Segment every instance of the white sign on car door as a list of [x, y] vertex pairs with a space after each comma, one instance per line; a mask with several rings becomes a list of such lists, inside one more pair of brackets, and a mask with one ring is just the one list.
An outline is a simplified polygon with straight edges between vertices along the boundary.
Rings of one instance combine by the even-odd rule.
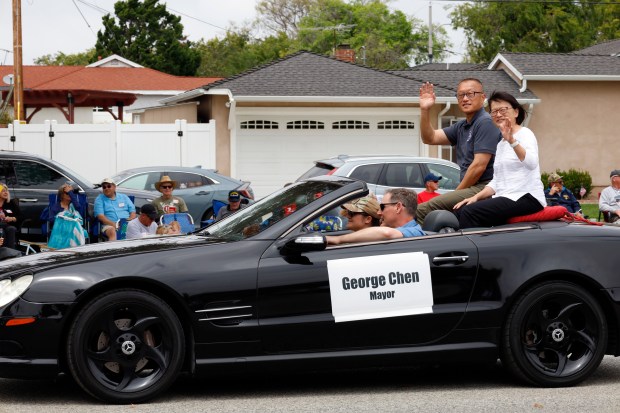
[[407, 253], [331, 260], [327, 261], [333, 315], [336, 322], [341, 322], [399, 316], [432, 313], [433, 299], [429, 260], [427, 254], [421, 252]]

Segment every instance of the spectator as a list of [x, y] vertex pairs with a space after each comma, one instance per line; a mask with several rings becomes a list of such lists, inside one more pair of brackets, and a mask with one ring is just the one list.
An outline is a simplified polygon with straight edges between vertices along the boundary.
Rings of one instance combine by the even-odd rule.
[[49, 248], [59, 249], [77, 246], [85, 244], [86, 240], [85, 231], [83, 227], [83, 218], [78, 211], [80, 207], [80, 203], [75, 191], [70, 183], [64, 183], [58, 190], [56, 201], [50, 208], [49, 215], [49, 222], [53, 225], [48, 244]]
[[[18, 250], [13, 249], [9, 248], [3, 246], [4, 242], [4, 234], [0, 234], [0, 261], [5, 259], [18, 257], [22, 255], [20, 251]], [[5, 231], [2, 229], [0, 229], [0, 233], [1, 232]]]
[[568, 188], [564, 187], [562, 177], [556, 173], [552, 173], [548, 178], [549, 187], [545, 191], [545, 195], [548, 206], [556, 206], [558, 205], [566, 207], [569, 212], [577, 214], [581, 217], [582, 213], [580, 204], [572, 192]]
[[467, 118], [443, 129], [432, 129], [430, 112], [435, 103], [435, 97], [433, 85], [429, 83], [425, 83], [420, 90], [420, 108], [421, 114], [420, 123], [422, 140], [425, 144], [434, 145], [451, 145], [456, 147], [457, 162], [461, 170], [461, 181], [456, 190], [436, 197], [420, 205], [416, 217], [418, 223], [422, 224], [426, 215], [433, 210], [441, 209], [452, 211], [455, 204], [480, 192], [493, 177], [493, 164], [497, 146], [502, 137], [500, 132], [494, 124], [490, 116], [484, 109], [485, 96], [482, 83], [478, 79], [468, 78], [460, 81], [457, 87], [456, 97], [460, 109]]
[[157, 212], [155, 207], [151, 204], [145, 204], [140, 208], [140, 213], [137, 218], [130, 221], [127, 226], [126, 238], [129, 239], [139, 238], [148, 236], [155, 235], [158, 227], [158, 223], [160, 216]]
[[0, 184], [0, 228], [2, 228], [4, 232], [4, 247], [12, 249], [16, 249], [17, 241], [18, 241], [17, 237], [20, 221], [20, 211], [18, 203], [14, 200], [11, 200], [10, 194], [8, 188], [5, 184]]
[[424, 180], [425, 184], [425, 190], [419, 193], [417, 197], [418, 205], [427, 201], [440, 195], [437, 191], [439, 187], [439, 182], [442, 178], [442, 176], [435, 175], [432, 173], [430, 173], [425, 176]]
[[542, 210], [546, 204], [544, 194], [543, 185], [540, 179], [540, 172], [537, 141], [532, 131], [521, 125], [526, 115], [525, 110], [511, 94], [504, 92], [494, 92], [489, 99], [489, 103], [493, 119], [501, 131], [502, 141], [497, 144], [497, 156], [495, 160], [493, 179], [483, 190], [455, 205], [455, 209], [461, 229], [482, 226], [491, 226], [505, 224], [508, 219], [516, 216], [532, 214]]
[[607, 187], [603, 190], [599, 199], [599, 210], [606, 214], [606, 221], [611, 222], [617, 225], [620, 225], [620, 169], [614, 169], [610, 174], [611, 185]]
[[101, 183], [103, 193], [96, 198], [94, 205], [94, 213], [97, 218], [102, 224], [101, 233], [105, 235], [110, 241], [116, 240], [121, 218], [131, 222], [136, 216], [135, 207], [127, 195], [116, 192], [116, 183], [110, 178], [105, 178]]
[[164, 175], [159, 179], [161, 180], [155, 183], [155, 189], [163, 194], [151, 202], [156, 209], [156, 212], [161, 215], [170, 213], [183, 212], [189, 212], [185, 202], [182, 198], [172, 195], [174, 189], [178, 187], [178, 182], [172, 179], [168, 176]]
[[356, 231], [366, 228], [380, 226], [379, 203], [373, 193], [366, 196], [355, 200], [349, 203], [343, 204], [341, 214], [347, 218], [347, 230]]
[[415, 191], [403, 188], [394, 188], [386, 191], [380, 205], [379, 216], [382, 220], [381, 226], [365, 228], [352, 233], [339, 236], [326, 236], [328, 244], [336, 245], [346, 243], [376, 241], [420, 236], [425, 234], [415, 220], [417, 204], [417, 195]]
[[214, 221], [216, 222], [233, 213], [237, 211], [246, 207], [247, 205], [241, 203], [241, 196], [239, 192], [235, 190], [229, 191], [228, 198], [229, 204], [224, 207], [220, 208], [216, 216]]

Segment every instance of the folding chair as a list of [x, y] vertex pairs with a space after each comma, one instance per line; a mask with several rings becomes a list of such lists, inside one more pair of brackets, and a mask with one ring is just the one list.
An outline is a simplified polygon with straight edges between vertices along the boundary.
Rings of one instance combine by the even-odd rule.
[[[101, 233], [101, 223], [95, 215], [93, 218], [92, 235], [93, 239], [96, 239], [102, 241], [107, 241], [107, 237]], [[119, 227], [117, 231], [117, 240], [124, 240], [126, 237], [126, 232], [128, 220], [124, 219], [119, 219]], [[131, 195], [127, 195], [132, 203], [135, 207], [135, 196]], [[139, 215], [138, 208], [136, 206], [136, 214]]]
[[219, 211], [222, 207], [226, 207], [228, 204], [225, 202], [217, 200], [214, 199], [212, 205], [213, 212], [213, 216], [209, 219], [204, 221], [201, 221], [201, 226], [207, 226], [213, 223]]
[[[49, 199], [48, 207], [43, 212], [40, 217], [42, 224], [41, 228], [43, 236], [44, 234], [48, 241], [51, 234], [52, 226], [51, 220], [52, 218], [52, 205], [56, 204], [57, 200], [57, 194], [55, 193], [49, 195], [48, 201]], [[78, 211], [82, 217], [84, 229], [90, 234], [90, 220], [88, 214], [88, 201], [86, 193], [78, 193], [77, 196], [79, 203]]]
[[170, 225], [174, 221], [178, 222], [181, 228], [181, 233], [187, 234], [195, 231], [194, 222], [192, 216], [188, 213], [169, 213], [161, 216], [159, 225]]

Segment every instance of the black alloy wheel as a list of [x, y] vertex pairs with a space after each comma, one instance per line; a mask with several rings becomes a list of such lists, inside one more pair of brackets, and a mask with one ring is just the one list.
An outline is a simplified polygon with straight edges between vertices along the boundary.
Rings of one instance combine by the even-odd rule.
[[582, 381], [592, 374], [599, 365], [605, 353], [608, 337], [608, 329], [605, 314], [596, 299], [582, 287], [566, 282], [548, 282], [534, 287], [527, 291], [518, 299], [508, 315], [503, 336], [502, 361], [513, 374], [531, 384], [548, 387], [572, 386]]
[[185, 346], [183, 331], [179, 319], [165, 301], [147, 292], [129, 289], [121, 289], [102, 294], [89, 302], [80, 312], [74, 320], [69, 333], [67, 343], [67, 358], [70, 371], [76, 382], [91, 395], [103, 401], [113, 403], [139, 403], [152, 398], [161, 393], [175, 381], [183, 365]]

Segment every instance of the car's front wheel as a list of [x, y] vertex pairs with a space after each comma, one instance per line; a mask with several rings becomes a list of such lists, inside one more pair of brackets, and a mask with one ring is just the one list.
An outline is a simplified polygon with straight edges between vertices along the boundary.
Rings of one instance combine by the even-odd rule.
[[136, 403], [145, 401], [158, 395], [175, 381], [183, 364], [185, 345], [183, 331], [178, 317], [165, 301], [145, 291], [129, 289], [121, 289], [105, 293], [93, 299], [82, 309], [74, 320], [69, 332], [67, 344], [67, 359], [70, 372], [75, 380], [82, 388], [95, 397], [106, 402], [117, 403]]
[[608, 336], [608, 329], [605, 314], [596, 299], [582, 287], [568, 282], [549, 282], [536, 286], [522, 294], [508, 314], [503, 334], [502, 359], [503, 364], [518, 377], [532, 384], [548, 387], [570, 386], [581, 382], [593, 373], [599, 365], [605, 353]]

